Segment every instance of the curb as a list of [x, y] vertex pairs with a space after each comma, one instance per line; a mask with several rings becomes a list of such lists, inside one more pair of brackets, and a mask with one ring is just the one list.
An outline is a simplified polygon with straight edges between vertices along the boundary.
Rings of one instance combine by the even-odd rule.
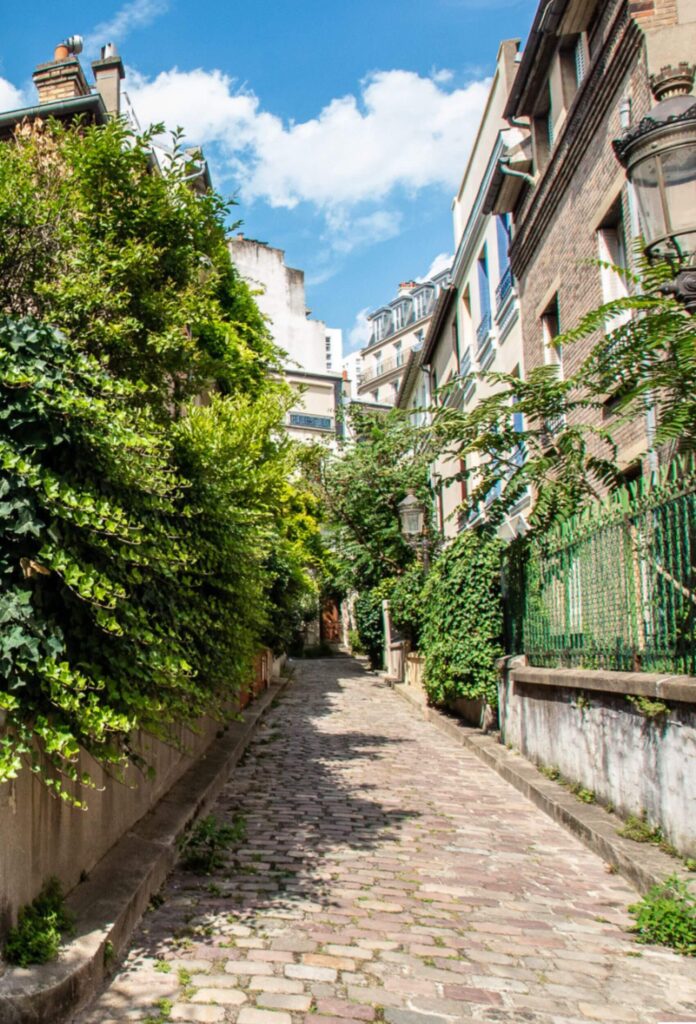
[[544, 778], [533, 764], [521, 755], [508, 750], [495, 738], [432, 707], [421, 705], [399, 685], [389, 682], [393, 691], [440, 731], [473, 753], [550, 817], [565, 827], [627, 880], [642, 896], [654, 885], [662, 883], [667, 876], [676, 874], [687, 879], [694, 879], [675, 859], [650, 844], [638, 844], [619, 835], [616, 830], [620, 820], [598, 805], [585, 804], [553, 782]]
[[151, 897], [161, 886], [175, 864], [178, 853], [177, 840], [194, 819], [207, 810], [217, 797], [246, 749], [266, 711], [291, 680], [277, 680], [243, 712], [241, 720], [232, 722], [222, 738], [215, 741], [148, 813], [112, 847], [95, 867], [87, 880], [76, 887], [65, 902], [77, 919], [77, 935], [62, 948], [58, 962], [29, 968], [8, 968], [0, 980], [0, 1024], [55, 1024], [81, 1008], [97, 991], [118, 959], [145, 911]]

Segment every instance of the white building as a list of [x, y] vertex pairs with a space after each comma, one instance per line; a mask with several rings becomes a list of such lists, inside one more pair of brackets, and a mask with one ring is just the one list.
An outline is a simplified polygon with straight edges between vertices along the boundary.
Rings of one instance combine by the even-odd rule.
[[403, 282], [399, 287], [398, 294], [386, 305], [369, 314], [367, 319], [372, 329], [370, 340], [361, 353], [362, 361], [358, 390], [359, 398], [391, 406], [395, 405], [407, 362], [411, 353], [423, 343], [435, 303], [443, 287], [447, 286], [450, 270], [444, 270], [428, 280]]
[[311, 319], [305, 296], [304, 272], [286, 265], [283, 251], [239, 234], [229, 240], [230, 256], [240, 275], [249, 285], [260, 309], [266, 318], [275, 343], [285, 352], [285, 378], [296, 393], [296, 403], [288, 415], [287, 426], [290, 435], [301, 441], [325, 439], [333, 441], [343, 432], [340, 411], [342, 400], [342, 331], [327, 327], [322, 321]]
[[347, 354], [342, 361], [343, 377], [346, 382], [350, 396], [355, 397], [358, 393], [358, 387], [362, 371], [362, 352], [359, 350]]
[[342, 369], [343, 357], [343, 336], [341, 328], [325, 328], [325, 369], [327, 373], [340, 373]]
[[[510, 129], [502, 115], [517, 68], [518, 40], [508, 40], [501, 43], [489, 96], [453, 206], [455, 253], [449, 286], [441, 289], [415, 366], [410, 367], [397, 400], [400, 407], [415, 409], [421, 406], [426, 389], [417, 368], [427, 373], [429, 393], [435, 403], [448, 403], [467, 410], [492, 392], [492, 386], [479, 375], [489, 371], [524, 376], [523, 351], [519, 301], [508, 258], [511, 225], [509, 216], [483, 213], [484, 200], [499, 159], [502, 145], [501, 133]], [[432, 468], [432, 479], [437, 498], [439, 526], [446, 537], [452, 537], [468, 523], [456, 513], [467, 496], [467, 481], [452, 481], [465, 467], [456, 459], [440, 458]], [[514, 535], [522, 526], [530, 505], [530, 496], [523, 497], [500, 532], [505, 536]], [[470, 521], [486, 515], [485, 500]], [[470, 463], [465, 468], [472, 472], [475, 484], [476, 466]]]

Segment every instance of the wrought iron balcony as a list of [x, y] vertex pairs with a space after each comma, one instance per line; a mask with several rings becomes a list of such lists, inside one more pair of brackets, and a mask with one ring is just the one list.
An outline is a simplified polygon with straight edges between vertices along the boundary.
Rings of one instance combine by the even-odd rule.
[[478, 347], [480, 349], [485, 345], [492, 330], [492, 319], [490, 309], [484, 313], [476, 331], [476, 335]]
[[510, 266], [508, 266], [502, 276], [496, 290], [496, 311], [499, 313], [507, 301], [511, 294], [513, 289], [513, 278]]
[[333, 423], [331, 417], [326, 417], [317, 415], [291, 412], [289, 416], [289, 425], [293, 427], [297, 427], [329, 431], [333, 429]]
[[370, 366], [364, 367], [360, 381], [360, 386], [363, 386], [402, 368], [405, 364], [407, 358], [415, 346], [410, 346], [409, 348], [400, 350], [395, 356], [374, 363]]

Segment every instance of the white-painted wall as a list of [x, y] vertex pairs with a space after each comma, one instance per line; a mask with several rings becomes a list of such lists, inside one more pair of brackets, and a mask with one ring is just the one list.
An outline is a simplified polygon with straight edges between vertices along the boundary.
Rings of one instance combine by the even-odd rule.
[[[232, 261], [243, 279], [249, 284], [261, 312], [267, 317], [272, 335], [277, 345], [287, 353], [286, 366], [316, 373], [326, 373], [326, 337], [332, 337], [332, 351], [338, 349], [341, 332], [329, 330], [323, 322], [309, 318], [305, 295], [304, 272], [286, 265], [283, 251], [237, 234], [228, 241]], [[336, 363], [336, 370], [340, 369], [340, 357]]]

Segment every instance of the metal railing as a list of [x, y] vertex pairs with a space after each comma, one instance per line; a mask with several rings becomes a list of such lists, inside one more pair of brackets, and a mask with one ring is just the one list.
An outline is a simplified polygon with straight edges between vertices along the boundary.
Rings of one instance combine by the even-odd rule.
[[496, 290], [496, 311], [499, 312], [506, 302], [512, 292], [513, 286], [513, 278], [511, 268], [508, 266], [502, 276]]
[[490, 309], [484, 313], [476, 331], [477, 344], [479, 349], [483, 347], [488, 339], [492, 329], [492, 319]]
[[327, 417], [310, 414], [290, 413], [289, 418], [289, 425], [295, 427], [301, 427], [322, 430], [333, 430], [333, 422], [331, 417]]
[[507, 572], [506, 616], [509, 635], [514, 635], [518, 654], [521, 647], [532, 665], [559, 666], [696, 674], [696, 470], [693, 463], [675, 462], [660, 479], [649, 482], [639, 481], [563, 524], [543, 538], [525, 547], [524, 565]]
[[396, 356], [385, 359], [368, 367], [363, 369], [360, 382], [362, 385], [387, 375], [392, 372], [401, 368], [405, 363], [407, 357], [415, 346], [410, 346], [409, 348], [400, 350]]

